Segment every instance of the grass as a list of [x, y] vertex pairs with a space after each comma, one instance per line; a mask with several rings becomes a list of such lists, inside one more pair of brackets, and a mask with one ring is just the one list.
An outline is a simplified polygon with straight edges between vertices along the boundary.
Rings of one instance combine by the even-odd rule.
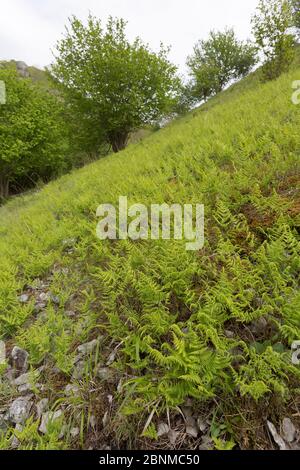
[[[216, 448], [273, 448], [266, 426], [267, 418], [279, 426], [282, 417], [289, 416], [299, 425], [299, 389], [300, 369], [291, 363], [291, 343], [300, 339], [299, 244], [300, 167], [299, 108], [291, 103], [292, 82], [300, 77], [299, 66], [272, 83], [260, 84], [256, 74], [221, 94], [204, 106], [116, 155], [112, 155], [51, 183], [38, 192], [12, 200], [0, 209], [0, 333], [9, 348], [16, 344], [28, 350], [33, 371], [42, 364], [46, 366], [38, 380], [44, 384], [42, 391], [36, 390], [36, 400], [48, 397], [53, 409], [62, 408], [67, 429], [78, 426], [81, 434], [74, 438], [67, 432], [62, 440], [56, 427], [45, 437], [38, 433], [38, 420], [33, 416], [18, 436], [22, 448], [88, 448], [106, 444], [118, 448], [197, 448], [200, 441], [186, 435], [180, 409], [188, 403], [194, 415], [210, 421], [209, 437]], [[119, 195], [127, 195], [130, 203], [204, 203], [206, 213], [205, 248], [197, 253], [187, 252], [182, 241], [99, 241], [96, 237], [96, 209], [100, 203], [118, 204]], [[85, 358], [83, 377], [72, 380], [77, 346], [100, 336], [99, 348]], [[58, 297], [59, 302], [48, 301], [45, 312], [37, 313], [34, 307], [41, 289]], [[178, 432], [176, 442], [171, 444], [167, 436], [157, 438], [158, 424], [163, 421]], [[0, 407], [5, 409], [17, 392], [8, 388], [3, 377], [1, 384]], [[80, 395], [67, 396], [63, 386], [75, 382]], [[12, 431], [2, 437], [0, 448], [8, 448]], [[31, 298], [27, 304], [20, 304], [19, 297], [25, 291]], [[103, 368], [109, 369], [109, 379], [103, 380]]]

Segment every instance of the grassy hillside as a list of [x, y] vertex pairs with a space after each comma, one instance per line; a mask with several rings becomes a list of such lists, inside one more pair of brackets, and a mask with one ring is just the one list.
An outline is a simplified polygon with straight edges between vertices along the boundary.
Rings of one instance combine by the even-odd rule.
[[[1, 448], [10, 448], [14, 434], [21, 448], [200, 448], [222, 448], [263, 449], [276, 447], [268, 432], [267, 419], [279, 429], [283, 418], [290, 417], [296, 426], [300, 426], [299, 410], [300, 368], [291, 364], [291, 343], [300, 339], [299, 243], [300, 173], [300, 108], [291, 103], [292, 81], [300, 78], [300, 67], [272, 83], [260, 84], [254, 79], [224, 93], [208, 104], [117, 155], [113, 155], [51, 183], [40, 192], [16, 199], [0, 209], [0, 326], [8, 357], [15, 344], [28, 352], [31, 370], [26, 389], [21, 392], [18, 383], [11, 380], [11, 369], [1, 365], [0, 405], [3, 415], [18, 396], [31, 393], [29, 419], [24, 429], [7, 424], [0, 443]], [[101, 241], [96, 238], [96, 207], [102, 203], [118, 204], [119, 195], [128, 195], [129, 203], [205, 203], [205, 249], [195, 253], [185, 251], [185, 241]], [[48, 409], [62, 412], [45, 434], [38, 431], [40, 424], [34, 404], [48, 398]], [[95, 340], [83, 349], [77, 346]]]
[[[30, 78], [34, 83], [38, 85], [47, 90], [52, 87], [49, 79], [45, 70], [40, 69], [34, 66], [26, 66], [26, 77]], [[17, 61], [13, 60], [9, 61], [0, 61], [0, 67], [13, 67], [17, 69]]]

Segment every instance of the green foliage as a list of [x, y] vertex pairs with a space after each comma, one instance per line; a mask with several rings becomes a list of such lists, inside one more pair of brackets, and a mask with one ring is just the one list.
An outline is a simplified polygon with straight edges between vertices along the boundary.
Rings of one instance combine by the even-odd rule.
[[298, 0], [290, 0], [292, 8], [292, 16], [293, 14], [292, 22], [293, 26], [295, 26], [298, 30], [298, 34], [300, 31], [300, 1]]
[[63, 442], [60, 438], [62, 422], [58, 421], [49, 424], [48, 433], [44, 436], [40, 435], [38, 431], [39, 425], [39, 420], [34, 421], [32, 417], [27, 420], [27, 421], [21, 430], [10, 428], [6, 433], [0, 432], [0, 450], [6, 450], [10, 448], [13, 439], [17, 439], [19, 442], [18, 450], [63, 450], [67, 448], [67, 441]]
[[263, 74], [266, 80], [275, 79], [283, 72], [287, 71], [294, 58], [294, 36], [288, 31], [293, 24], [291, 4], [290, 0], [260, 0], [257, 11], [252, 20], [253, 27], [253, 31], [258, 49], [262, 51], [264, 58]]
[[[269, 414], [269, 404], [277, 400], [285, 407], [299, 396], [299, 368], [291, 363], [291, 344], [300, 338], [299, 311], [300, 307], [299, 284], [300, 257], [299, 218], [299, 133], [300, 111], [290, 100], [291, 84], [300, 75], [298, 68], [262, 86], [255, 74], [214, 98], [210, 102], [118, 155], [97, 162], [49, 184], [38, 193], [13, 200], [0, 209], [0, 328], [2, 337], [28, 350], [32, 368], [44, 363], [60, 370], [59, 382], [52, 386], [51, 378], [45, 377], [51, 402], [65, 408], [68, 424], [80, 414], [82, 420], [79, 441], [59, 440], [54, 430], [50, 439], [31, 429], [32, 439], [22, 438], [22, 446], [36, 448], [81, 447], [90, 443], [88, 424], [89, 407], [93, 407], [101, 424], [108, 385], [117, 390], [113, 403], [114, 432], [130, 447], [132, 435], [156, 439], [157, 420], [165, 419], [192, 397], [195, 411], [217, 404], [218, 412], [210, 431], [216, 447], [222, 449], [241, 444], [240, 433], [234, 433], [230, 426], [232, 416], [240, 416], [239, 430], [250, 423], [244, 405], [265, 410], [264, 417]], [[204, 249], [198, 253], [186, 252], [184, 241], [99, 241], [96, 237], [96, 210], [99, 204], [105, 202], [117, 205], [119, 193], [128, 195], [130, 205], [134, 203], [204, 203], [206, 216]], [[80, 397], [65, 397], [61, 383], [70, 382], [77, 345], [103, 335], [97, 353], [84, 359], [84, 376], [79, 382]], [[34, 312], [34, 298], [24, 305], [17, 299], [27, 285], [37, 287], [39, 280], [46, 280], [51, 291], [60, 297], [60, 305], [48, 305], [42, 315]], [[110, 368], [117, 378], [113, 384], [100, 380], [96, 373], [98, 366]], [[12, 391], [2, 388], [1, 399], [5, 406], [10, 400]], [[9, 441], [3, 437], [0, 446], [9, 448]]]
[[255, 50], [249, 41], [246, 43], [240, 42], [236, 37], [233, 29], [229, 29], [224, 32], [210, 32], [209, 39], [205, 41], [203, 40], [195, 45], [193, 55], [188, 58], [187, 63], [193, 83], [193, 94], [199, 101], [204, 100], [220, 91], [233, 80], [240, 79], [246, 75], [256, 63], [256, 57]]
[[285, 384], [293, 374], [299, 381], [300, 375], [300, 371], [290, 364], [290, 354], [281, 354], [277, 352], [272, 348], [268, 347], [263, 354], [258, 354], [252, 349], [249, 350], [250, 359], [247, 365], [241, 367], [239, 373], [235, 375], [236, 384], [240, 391], [241, 395], [250, 394], [256, 401], [272, 391], [279, 395], [284, 395], [288, 393], [288, 389]]
[[30, 81], [19, 77], [14, 69], [0, 68], [0, 79], [5, 82], [7, 94], [6, 104], [0, 106], [0, 199], [9, 196], [9, 186], [24, 179], [26, 187], [26, 180], [41, 178], [48, 179], [53, 175], [57, 175], [64, 164], [64, 155], [66, 148], [66, 144], [61, 113], [61, 107], [53, 96], [32, 85]]
[[169, 112], [173, 106], [176, 92], [179, 82], [175, 75], [176, 69], [167, 59], [168, 50], [161, 46], [159, 53], [155, 54], [138, 38], [131, 44], [127, 39], [125, 33], [126, 24], [124, 20], [109, 18], [106, 29], [102, 28], [101, 21], [89, 15], [87, 27], [74, 16], [70, 21], [70, 26], [64, 39], [57, 44], [57, 55], [55, 64], [50, 69], [58, 85], [61, 85], [70, 104], [71, 111], [82, 124], [83, 139], [89, 148], [98, 151], [100, 144], [104, 142], [109, 143], [116, 152], [122, 149], [126, 146], [130, 132], [135, 130], [146, 124], [151, 124]]

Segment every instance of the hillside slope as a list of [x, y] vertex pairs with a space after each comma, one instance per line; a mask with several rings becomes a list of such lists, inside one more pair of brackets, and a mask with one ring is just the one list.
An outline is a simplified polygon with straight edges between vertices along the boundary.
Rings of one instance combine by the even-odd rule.
[[25, 62], [21, 61], [12, 60], [10, 61], [0, 61], [0, 67], [5, 67], [15, 68], [19, 75], [24, 78], [28, 78], [32, 80], [36, 84], [46, 90], [52, 89], [52, 86], [45, 70], [40, 69], [34, 66], [28, 66]]
[[[300, 426], [299, 410], [300, 368], [291, 363], [291, 343], [300, 339], [299, 242], [300, 174], [299, 107], [291, 103], [292, 82], [300, 77], [300, 67], [271, 83], [248, 86], [219, 96], [216, 100], [117, 155], [113, 155], [51, 183], [41, 191], [12, 201], [0, 209], [0, 326], [10, 366], [1, 365], [0, 416], [1, 448], [17, 445], [21, 448], [200, 448], [222, 448], [263, 449], [276, 447], [268, 432], [267, 419], [279, 429], [283, 418], [291, 418], [295, 426]], [[128, 203], [205, 204], [205, 248], [197, 253], [185, 251], [185, 241], [99, 241], [96, 236], [96, 209], [101, 202], [117, 205], [120, 195], [128, 197]], [[11, 353], [15, 345], [27, 351], [31, 370], [28, 376], [18, 376], [27, 370], [26, 360], [16, 365], [16, 349]], [[44, 412], [57, 411], [47, 433], [40, 426], [41, 402]], [[15, 407], [21, 403], [23, 411], [21, 422], [15, 416]]]

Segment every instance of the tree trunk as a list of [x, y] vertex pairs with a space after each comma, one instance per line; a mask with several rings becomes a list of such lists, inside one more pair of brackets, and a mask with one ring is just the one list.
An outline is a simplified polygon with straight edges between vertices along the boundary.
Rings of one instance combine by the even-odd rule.
[[112, 147], [114, 153], [115, 152], [116, 153], [126, 148], [128, 142], [129, 134], [127, 131], [122, 131], [118, 132], [114, 132], [109, 135], [109, 141]]
[[0, 173], [0, 202], [8, 198], [9, 194], [9, 178], [3, 174]]

